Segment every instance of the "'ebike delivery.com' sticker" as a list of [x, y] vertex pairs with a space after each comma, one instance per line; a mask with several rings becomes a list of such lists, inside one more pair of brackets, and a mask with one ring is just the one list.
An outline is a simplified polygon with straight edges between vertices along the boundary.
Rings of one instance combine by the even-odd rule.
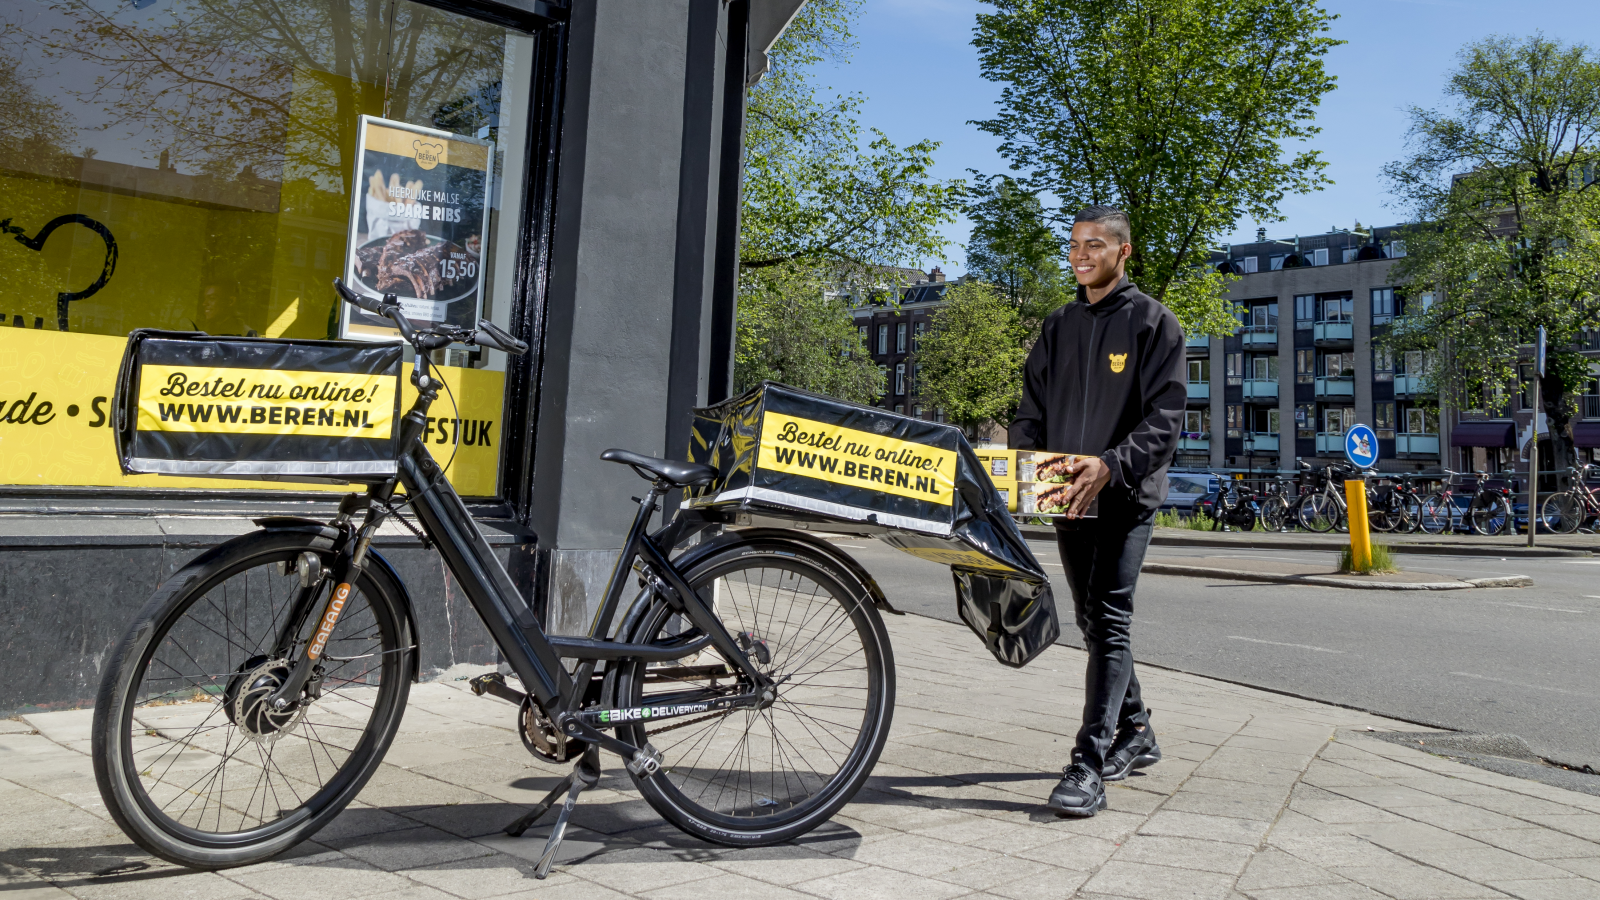
[[950, 506], [955, 485], [956, 453], [923, 444], [768, 411], [763, 416], [757, 467]]

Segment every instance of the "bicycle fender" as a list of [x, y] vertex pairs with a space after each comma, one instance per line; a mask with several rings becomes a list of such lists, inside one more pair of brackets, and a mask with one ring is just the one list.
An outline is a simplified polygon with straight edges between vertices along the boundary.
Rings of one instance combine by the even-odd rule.
[[854, 575], [867, 587], [875, 606], [881, 611], [896, 615], [904, 615], [890, 604], [877, 582], [859, 562], [828, 542], [810, 533], [774, 527], [759, 527], [728, 530], [690, 549], [671, 561], [680, 571], [687, 571], [706, 556], [737, 544], [771, 540], [777, 540], [802, 543], [826, 556]]
[[[413, 643], [418, 649], [411, 656], [410, 676], [413, 683], [420, 680], [420, 634], [417, 627], [413, 604], [407, 585], [389, 561], [378, 550], [369, 548], [367, 556], [369, 566], [374, 565], [381, 569], [397, 589], [403, 614]], [[255, 518], [253, 522], [268, 531], [289, 531], [318, 535], [318, 540], [312, 541], [313, 545], [326, 549], [333, 549], [343, 537], [341, 531], [326, 522], [309, 518], [289, 516]]]

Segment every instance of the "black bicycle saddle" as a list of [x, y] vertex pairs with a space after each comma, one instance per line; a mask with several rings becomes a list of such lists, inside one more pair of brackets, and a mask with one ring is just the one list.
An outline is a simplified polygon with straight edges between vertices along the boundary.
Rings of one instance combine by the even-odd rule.
[[698, 486], [707, 484], [719, 474], [716, 469], [707, 465], [656, 458], [620, 449], [613, 448], [605, 451], [600, 455], [601, 459], [631, 466], [643, 476], [645, 472], [657, 479], [666, 481], [677, 487]]

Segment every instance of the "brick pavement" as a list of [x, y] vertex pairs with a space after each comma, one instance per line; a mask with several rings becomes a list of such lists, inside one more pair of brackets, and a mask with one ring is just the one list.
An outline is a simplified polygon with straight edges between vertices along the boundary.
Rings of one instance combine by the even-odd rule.
[[787, 846], [734, 851], [696, 842], [659, 820], [616, 767], [581, 801], [559, 866], [544, 883], [530, 877], [544, 831], [514, 840], [498, 832], [562, 774], [529, 758], [513, 732], [509, 705], [465, 693], [464, 681], [417, 685], [397, 744], [358, 802], [310, 843], [271, 863], [213, 873], [183, 871], [140, 854], [109, 821], [97, 795], [87, 754], [90, 712], [71, 710], [0, 722], [0, 895], [6, 900], [153, 900], [257, 898], [484, 898], [708, 900], [1016, 898], [1174, 898], [1347, 900], [1384, 897], [1419, 900], [1515, 897], [1533, 900], [1600, 897], [1600, 798], [1468, 767], [1368, 736], [1368, 730], [1415, 730], [1406, 723], [1182, 674], [1146, 669], [1141, 676], [1166, 759], [1109, 791], [1111, 809], [1090, 820], [1059, 819], [1040, 808], [1069, 749], [1082, 682], [1082, 653], [1057, 646], [1022, 672], [999, 667], [963, 627], [908, 615], [889, 619], [900, 672], [898, 706], [891, 740], [869, 786], [829, 825]]

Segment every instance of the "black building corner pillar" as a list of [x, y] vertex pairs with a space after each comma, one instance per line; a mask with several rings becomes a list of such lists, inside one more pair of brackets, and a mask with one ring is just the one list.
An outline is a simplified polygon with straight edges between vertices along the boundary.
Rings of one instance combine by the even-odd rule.
[[552, 232], [529, 523], [541, 539], [535, 605], [555, 633], [586, 633], [633, 516], [642, 485], [629, 469], [597, 459], [609, 446], [680, 459], [687, 448], [691, 408], [707, 400], [714, 319], [713, 285], [720, 242], [725, 47], [729, 17], [721, 0], [597, 0], [573, 5]]
[[721, 141], [717, 191], [716, 240], [706, 402], [713, 404], [733, 394], [739, 265], [742, 188], [746, 103], [746, 59], [749, 40], [750, 0], [733, 0], [728, 4], [726, 54], [723, 66]]

